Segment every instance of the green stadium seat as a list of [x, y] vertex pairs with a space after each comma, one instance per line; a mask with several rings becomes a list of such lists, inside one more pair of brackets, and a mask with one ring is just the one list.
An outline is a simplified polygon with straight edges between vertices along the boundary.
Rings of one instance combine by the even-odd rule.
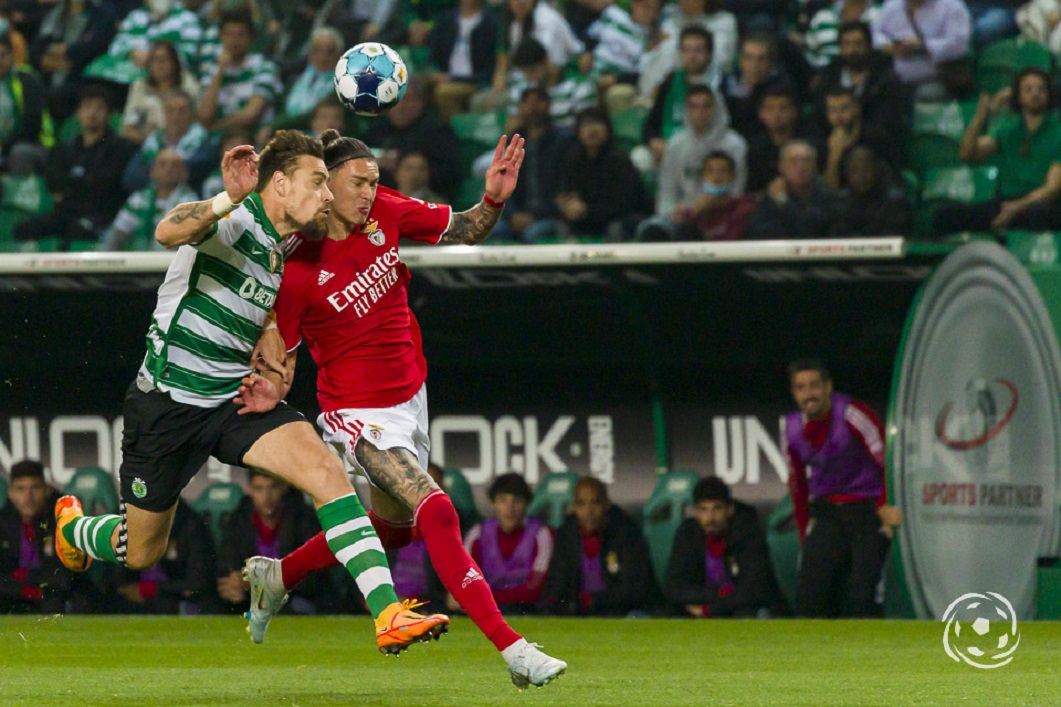
[[966, 203], [974, 203], [988, 200], [996, 196], [998, 171], [997, 167], [965, 167], [936, 169], [926, 173], [922, 187], [922, 200], [926, 202], [937, 200], [954, 200]]
[[615, 112], [610, 115], [615, 142], [627, 153], [642, 142], [642, 128], [648, 113], [648, 109], [640, 106], [635, 106], [628, 109]]
[[575, 484], [578, 480], [578, 475], [572, 472], [555, 472], [547, 475], [539, 482], [527, 512], [529, 516], [537, 517], [555, 529], [559, 528], [567, 514], [573, 498]]
[[471, 486], [461, 471], [454, 468], [445, 468], [443, 474], [443, 486], [455, 508], [459, 512], [470, 518], [478, 518], [479, 516]]
[[903, 192], [905, 197], [912, 207], [916, 209], [920, 201], [920, 181], [915, 173], [912, 170], [906, 169], [901, 170], [901, 179]]
[[942, 203], [949, 201], [956, 201], [964, 203], [973, 203], [985, 201], [994, 197], [997, 190], [998, 169], [994, 167], [962, 167], [930, 169], [925, 174], [921, 192], [921, 204], [918, 210], [916, 232], [922, 236], [931, 236], [931, 226], [932, 216]]
[[210, 529], [216, 543], [220, 544], [223, 526], [230, 514], [238, 507], [244, 496], [244, 490], [240, 485], [229, 482], [216, 482], [207, 486], [191, 505], [192, 509], [203, 517]]
[[467, 177], [462, 179], [454, 205], [454, 210], [466, 210], [478, 204], [483, 195], [485, 187], [484, 179], [477, 177]]
[[952, 101], [945, 103], [929, 103], [919, 102], [915, 104], [912, 119], [911, 136], [907, 144], [907, 164], [918, 174], [923, 174], [929, 169], [936, 168], [960, 166], [959, 148], [963, 133], [975, 112], [975, 102], [969, 101], [962, 102]]
[[785, 495], [777, 504], [767, 520], [767, 542], [770, 552], [772, 564], [781, 589], [786, 601], [790, 607], [795, 608], [798, 564], [800, 549], [798, 534], [793, 513], [793, 504], [789, 495]]
[[1022, 37], [999, 40], [987, 46], [979, 53], [976, 74], [978, 92], [994, 93], [1011, 85], [1013, 77], [1024, 68], [1037, 67], [1051, 74], [1054, 70], [1054, 61], [1049, 49], [1039, 42]]
[[25, 244], [15, 242], [12, 237], [15, 226], [23, 220], [31, 216], [50, 212], [53, 208], [53, 199], [43, 177], [36, 175], [20, 176], [0, 176], [0, 185], [2, 185], [2, 199], [0, 199], [0, 252], [17, 252], [23, 250]]
[[504, 112], [486, 112], [484, 113], [469, 113], [454, 115], [451, 121], [451, 126], [456, 134], [461, 148], [462, 164], [462, 170], [464, 174], [469, 174], [473, 161], [480, 155], [494, 148], [503, 133], [505, 118]]
[[77, 469], [63, 490], [64, 495], [73, 495], [79, 499], [87, 515], [95, 515], [117, 513], [119, 508], [119, 497], [113, 476], [98, 466], [85, 466]]
[[685, 516], [685, 508], [692, 504], [692, 491], [700, 476], [694, 472], [687, 470], [676, 470], [658, 476], [654, 491], [642, 511], [642, 529], [650, 550], [653, 565], [658, 581], [663, 582], [673, 543], [675, 533]]
[[0, 510], [6, 505], [7, 501], [7, 491], [8, 485], [6, 480], [2, 477], [0, 477]]

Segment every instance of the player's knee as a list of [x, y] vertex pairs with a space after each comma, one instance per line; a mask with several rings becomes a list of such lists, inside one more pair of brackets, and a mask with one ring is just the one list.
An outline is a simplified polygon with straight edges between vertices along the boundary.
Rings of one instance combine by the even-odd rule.
[[342, 462], [338, 457], [330, 453], [321, 455], [313, 466], [313, 472], [309, 477], [315, 481], [313, 489], [307, 489], [319, 503], [327, 502], [353, 491]]
[[166, 542], [161, 543], [155, 543], [138, 546], [129, 546], [126, 552], [126, 559], [125, 564], [126, 568], [136, 571], [141, 571], [149, 569], [155, 565], [162, 557], [166, 549]]

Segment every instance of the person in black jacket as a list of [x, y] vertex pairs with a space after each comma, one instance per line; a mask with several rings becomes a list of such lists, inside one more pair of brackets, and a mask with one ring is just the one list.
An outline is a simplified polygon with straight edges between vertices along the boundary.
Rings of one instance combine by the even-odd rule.
[[58, 124], [74, 111], [78, 90], [84, 80], [81, 72], [96, 58], [106, 53], [120, 18], [115, 3], [102, 0], [61, 0], [51, 5], [30, 45], [30, 63], [39, 71], [51, 97], [49, 103], [52, 119]]
[[54, 552], [55, 521], [52, 511], [59, 494], [44, 480], [44, 467], [37, 461], [24, 460], [11, 466], [8, 502], [0, 511], [0, 613], [55, 613], [63, 611], [65, 598], [71, 583], [71, 573], [64, 568]]
[[499, 240], [517, 239], [526, 244], [533, 244], [540, 239], [556, 236], [560, 226], [556, 197], [558, 193], [559, 169], [561, 158], [571, 141], [570, 133], [555, 126], [550, 115], [551, 98], [545, 87], [531, 86], [523, 89], [519, 106], [519, 125], [513, 132], [525, 137], [525, 156], [516, 190], [508, 200], [508, 205], [494, 231], [494, 237]]
[[862, 119], [868, 125], [875, 126], [891, 139], [888, 149], [900, 152], [905, 140], [905, 118], [908, 101], [901, 82], [892, 67], [892, 57], [873, 50], [870, 26], [860, 21], [843, 22], [839, 30], [840, 55], [820, 71], [815, 98], [815, 111], [819, 129], [824, 133], [829, 129], [826, 106], [827, 96], [838, 87], [849, 89], [858, 97], [862, 110]]
[[107, 565], [110, 597], [102, 606], [103, 613], [134, 614], [195, 614], [217, 603], [213, 580], [216, 563], [213, 541], [208, 527], [186, 502], [178, 500], [166, 551], [157, 564], [148, 570], [138, 571]]
[[612, 139], [612, 129], [607, 113], [601, 108], [588, 108], [578, 114], [576, 126], [576, 142], [569, 147], [563, 158], [556, 200], [561, 219], [569, 230], [576, 234], [606, 235], [608, 241], [629, 240], [638, 221], [648, 215], [652, 210], [639, 174], [625, 153], [615, 148]]
[[448, 122], [453, 115], [466, 111], [470, 100], [475, 91], [489, 88], [492, 83], [496, 60], [496, 49], [499, 26], [493, 11], [485, 7], [482, 0], [459, 0], [456, 7], [438, 15], [429, 37], [429, 61], [440, 72], [434, 75], [435, 89], [435, 103], [444, 122]]
[[681, 609], [681, 613], [700, 618], [717, 617], [751, 617], [784, 614], [764, 532], [754, 507], [732, 500], [729, 487], [717, 476], [699, 480], [693, 491], [694, 518], [686, 519], [677, 530], [666, 574], [664, 593], [670, 603]]
[[544, 595], [548, 607], [556, 613], [594, 615], [625, 615], [635, 611], [647, 611], [655, 606], [658, 595], [648, 546], [637, 525], [625, 512], [610, 503], [605, 485], [598, 479], [584, 476], [575, 486], [573, 510], [557, 533]]
[[83, 89], [78, 103], [77, 114], [81, 124], [80, 134], [52, 150], [46, 170], [47, 183], [55, 202], [55, 209], [50, 213], [22, 221], [14, 230], [15, 240], [37, 240], [58, 236], [68, 244], [75, 240], [97, 241], [100, 235], [113, 220], [127, 195], [121, 184], [124, 171], [135, 151], [135, 146], [114, 133], [108, 126], [110, 94], [99, 85], [87, 84]]
[[[248, 472], [247, 494], [224, 525], [217, 564], [217, 590], [225, 611], [244, 611], [247, 602], [249, 585], [241, 577], [241, 570], [246, 559], [255, 556], [281, 558], [295, 550], [320, 531], [320, 525], [316, 515], [298, 490], [279, 479], [252, 469]], [[289, 610], [301, 614], [316, 613], [315, 601], [323, 592], [324, 584], [328, 577], [327, 573], [316, 573], [306, 578], [291, 594]]]
[[838, 202], [835, 231], [837, 236], [873, 236], [894, 235], [909, 236], [913, 226], [913, 215], [911, 207], [902, 191], [892, 184], [887, 167], [876, 153], [868, 146], [857, 146], [847, 151], [841, 172], [842, 188], [838, 195]]

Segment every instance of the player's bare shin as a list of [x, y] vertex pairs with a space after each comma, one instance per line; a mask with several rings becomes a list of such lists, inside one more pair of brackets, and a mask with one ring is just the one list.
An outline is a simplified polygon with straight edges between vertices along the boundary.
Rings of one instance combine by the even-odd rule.
[[415, 509], [418, 503], [429, 494], [437, 490], [438, 486], [420, 466], [414, 455], [408, 450], [400, 448], [380, 450], [362, 438], [355, 444], [355, 456], [373, 483], [390, 496], [406, 505], [409, 510]]

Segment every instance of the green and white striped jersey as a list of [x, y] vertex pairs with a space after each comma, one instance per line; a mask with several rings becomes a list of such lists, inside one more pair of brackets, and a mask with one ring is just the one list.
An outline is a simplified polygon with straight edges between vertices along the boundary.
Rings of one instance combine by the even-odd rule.
[[646, 51], [649, 29], [633, 21], [629, 13], [615, 5], [610, 5], [588, 29], [586, 34], [598, 43], [593, 51], [594, 63], [593, 70], [595, 75], [610, 74], [622, 75], [639, 73], [641, 58]]
[[179, 402], [201, 407], [215, 407], [235, 397], [242, 378], [250, 373], [250, 355], [277, 294], [283, 269], [282, 240], [264, 212], [259, 195], [253, 192], [229, 217], [220, 221], [211, 235], [197, 245], [180, 247], [159, 290], [158, 300], [147, 336], [147, 353], [138, 375]]
[[197, 16], [177, 1], [163, 18], [157, 20], [148, 10], [140, 8], [131, 11], [120, 24], [116, 35], [109, 46], [108, 53], [113, 56], [123, 57], [133, 50], [148, 50], [152, 43], [164, 41], [174, 44], [184, 60], [185, 66], [193, 66], [197, 56], [201, 34], [201, 26]]
[[[267, 107], [259, 122], [260, 125], [267, 125], [273, 120], [276, 101], [282, 90], [277, 66], [261, 54], [253, 53], [246, 56], [242, 65], [236, 68], [226, 68], [222, 75], [217, 107], [217, 119], [233, 115], [243, 109], [253, 97], [260, 96], [265, 99]], [[216, 62], [202, 67], [201, 80], [204, 94], [207, 91], [217, 71]]]

